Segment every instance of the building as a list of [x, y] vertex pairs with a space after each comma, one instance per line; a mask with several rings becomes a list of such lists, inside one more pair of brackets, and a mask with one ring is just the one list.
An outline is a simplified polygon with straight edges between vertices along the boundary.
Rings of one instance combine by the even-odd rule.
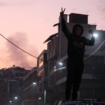
[[[48, 69], [47, 54], [47, 50], [43, 50], [39, 56], [38, 55], [37, 62], [37, 68], [36, 68], [32, 70], [24, 77], [23, 82], [23, 100], [22, 105], [37, 105], [35, 104], [40, 105], [45, 105], [49, 104], [50, 100], [51, 102], [51, 97], [49, 97], [49, 94], [53, 92], [50, 90], [52, 89], [48, 88]], [[37, 84], [34, 84], [35, 83]]]
[[[9, 95], [9, 102], [15, 103], [19, 104], [22, 103], [20, 101], [21, 97], [19, 93], [20, 93], [19, 88], [18, 81], [16, 80], [8, 80], [8, 85], [9, 93], [8, 97]], [[15, 99], [16, 96], [18, 99]], [[19, 102], [20, 102], [20, 103], [19, 103]]]
[[[101, 93], [102, 87], [102, 82], [100, 85], [100, 79], [96, 78], [96, 77], [94, 74], [95, 71], [98, 67], [98, 70], [102, 71], [101, 66], [102, 68], [105, 64], [105, 42], [105, 31], [99, 30], [96, 29], [96, 25], [89, 24], [88, 21], [88, 15], [72, 13], [69, 16], [69, 23], [68, 20], [67, 22], [68, 18], [66, 13], [64, 17], [67, 24], [68, 29], [72, 32], [72, 30], [73, 26], [77, 23], [81, 24], [84, 28], [84, 31], [83, 36], [84, 36], [89, 39], [91, 38], [91, 35], [89, 33], [89, 29], [91, 25], [95, 33], [93, 34], [96, 36], [95, 39], [95, 45], [93, 46], [85, 46], [86, 50], [84, 58], [85, 67], [81, 85], [80, 89], [78, 93], [79, 95], [79, 99], [95, 99], [99, 97]], [[58, 31], [57, 33], [52, 35], [47, 39], [44, 41], [47, 42], [47, 51], [48, 69], [48, 88], [51, 88], [53, 92], [54, 93], [49, 95], [51, 96], [52, 94], [52, 102], [54, 102], [53, 104], [63, 99], [64, 99], [65, 95], [64, 96], [65, 90], [65, 84], [67, 72], [66, 68], [67, 58], [67, 40], [62, 31], [60, 23], [60, 17], [59, 19], [59, 23], [53, 25], [58, 27]], [[103, 85], [103, 89], [104, 87], [105, 85]], [[61, 65], [62, 64], [64, 65]]]
[[31, 70], [30, 71], [24, 78], [23, 81], [23, 87], [22, 85], [23, 93], [22, 91], [23, 95], [22, 100], [22, 105], [37, 105], [39, 97], [38, 82], [37, 71], [37, 67], [35, 67]]
[[[29, 70], [25, 70], [24, 68], [13, 66], [13, 67], [6, 69], [4, 73], [5, 73], [5, 76], [7, 76], [9, 83], [9, 98], [13, 103], [22, 104], [22, 91], [23, 79], [25, 75], [29, 72]], [[15, 99], [16, 96], [18, 99]]]
[[[1, 80], [3, 81], [0, 83], [2, 87], [1, 86], [1, 90], [5, 90], [1, 92], [3, 93], [1, 95], [0, 93], [0, 97], [2, 97], [4, 93], [4, 97], [6, 97], [7, 98], [5, 102], [7, 102], [7, 105], [8, 104], [12, 102], [13, 103], [21, 104], [22, 102], [21, 98], [22, 100], [22, 84], [24, 76], [28, 73], [28, 70], [23, 69], [25, 68], [17, 67], [13, 66], [13, 67], [5, 69], [0, 70], [0, 80]], [[3, 98], [1, 98], [0, 103], [2, 102]], [[4, 80], [6, 82], [3, 83]], [[17, 98], [17, 99], [14, 98], [18, 97]], [[7, 101], [7, 100], [8, 99], [8, 102]], [[5, 105], [4, 103], [3, 105]]]
[[49, 100], [50, 102], [50, 97], [47, 97], [49, 93], [48, 84], [48, 69], [47, 54], [47, 50], [43, 50], [39, 56], [38, 55], [37, 64], [37, 75], [39, 78], [38, 82], [39, 84], [38, 83], [39, 91], [39, 97], [41, 97], [41, 99], [38, 104], [39, 105], [43, 105], [41, 104], [47, 105], [48, 103]]

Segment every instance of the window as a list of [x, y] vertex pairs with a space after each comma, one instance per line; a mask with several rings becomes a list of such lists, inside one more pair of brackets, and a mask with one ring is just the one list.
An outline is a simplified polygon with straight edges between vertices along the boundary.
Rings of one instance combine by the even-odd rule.
[[44, 56], [42, 55], [39, 59], [39, 68], [43, 65], [44, 61]]
[[43, 76], [43, 73], [44, 69], [43, 69], [39, 71], [37, 75], [39, 76]]

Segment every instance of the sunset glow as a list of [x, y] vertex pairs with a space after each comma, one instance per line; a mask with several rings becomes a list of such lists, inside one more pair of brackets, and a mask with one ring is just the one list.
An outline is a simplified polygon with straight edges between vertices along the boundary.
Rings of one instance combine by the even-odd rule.
[[[28, 52], [37, 57], [43, 50], [47, 48], [47, 43], [43, 44], [44, 41], [51, 35], [55, 33], [57, 33], [57, 27], [52, 26], [58, 22], [59, 14], [61, 10], [61, 7], [66, 8], [65, 14], [75, 13], [88, 14], [89, 24], [96, 24], [98, 30], [102, 30], [101, 29], [105, 30], [105, 20], [104, 22], [105, 11], [104, 7], [105, 1], [103, 0], [7, 0], [0, 0], [0, 33], [17, 45], [21, 48]], [[0, 43], [1, 41], [0, 48], [0, 69], [5, 68], [11, 67], [14, 65], [22, 67], [25, 67], [26, 69], [30, 69], [36, 66], [37, 60], [37, 59], [25, 53], [18, 49], [8, 42], [2, 37], [0, 37]]]

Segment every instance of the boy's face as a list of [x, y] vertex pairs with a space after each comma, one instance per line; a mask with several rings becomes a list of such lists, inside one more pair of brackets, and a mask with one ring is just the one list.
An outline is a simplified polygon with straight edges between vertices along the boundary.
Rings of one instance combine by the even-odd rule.
[[75, 34], [79, 36], [81, 33], [81, 28], [80, 27], [76, 27], [75, 32]]

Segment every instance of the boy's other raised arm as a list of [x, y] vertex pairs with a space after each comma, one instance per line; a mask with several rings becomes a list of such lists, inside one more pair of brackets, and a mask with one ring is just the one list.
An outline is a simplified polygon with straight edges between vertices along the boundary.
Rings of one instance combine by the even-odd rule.
[[93, 46], [95, 42], [95, 39], [93, 35], [92, 34], [91, 40], [88, 39], [84, 37], [85, 39], [85, 45], [89, 46]]
[[61, 8], [62, 11], [60, 13], [61, 21], [62, 31], [63, 31], [65, 36], [68, 38], [71, 33], [68, 29], [64, 18], [64, 14], [65, 8], [64, 10]]

